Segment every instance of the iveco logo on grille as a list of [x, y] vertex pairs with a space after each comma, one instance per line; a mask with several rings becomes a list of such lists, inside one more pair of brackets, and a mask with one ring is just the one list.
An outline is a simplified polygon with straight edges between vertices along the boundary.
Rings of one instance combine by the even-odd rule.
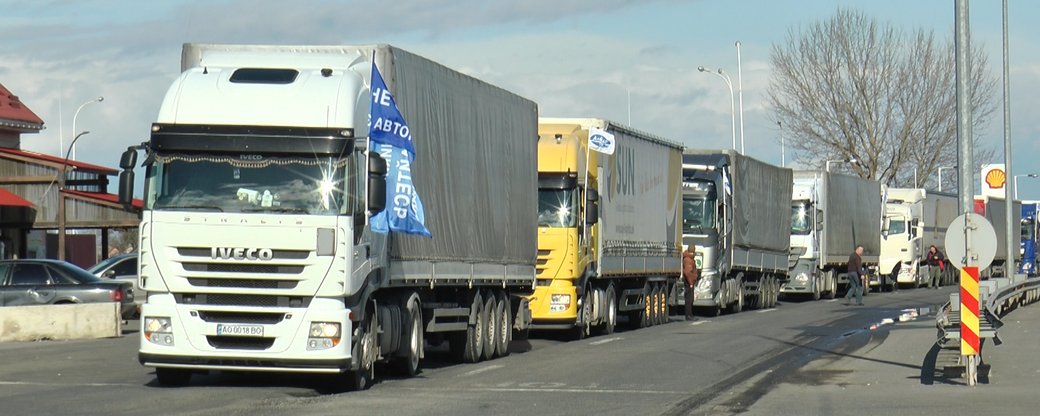
[[216, 259], [255, 260], [273, 260], [273, 251], [268, 248], [252, 248], [230, 247], [213, 247], [211, 250], [211, 258]]

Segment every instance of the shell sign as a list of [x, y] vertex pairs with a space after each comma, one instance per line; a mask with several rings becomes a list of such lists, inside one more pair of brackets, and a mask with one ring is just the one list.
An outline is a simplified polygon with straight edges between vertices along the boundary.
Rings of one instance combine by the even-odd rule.
[[982, 186], [982, 194], [987, 196], [1004, 198], [1007, 180], [1006, 171], [1005, 173], [1004, 164], [990, 164], [983, 165], [981, 174]]

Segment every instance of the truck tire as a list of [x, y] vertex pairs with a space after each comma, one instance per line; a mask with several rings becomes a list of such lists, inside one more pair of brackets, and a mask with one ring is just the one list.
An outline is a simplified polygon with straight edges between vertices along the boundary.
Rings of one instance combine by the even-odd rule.
[[742, 280], [737, 280], [735, 285], [736, 289], [736, 301], [730, 305], [730, 313], [738, 313], [743, 311], [744, 305], [744, 286]]
[[509, 296], [503, 291], [499, 291], [497, 299], [498, 333], [496, 337], [496, 357], [503, 357], [509, 355], [509, 346], [512, 340], [512, 324], [511, 309], [509, 303]]
[[470, 307], [470, 316], [475, 318], [475, 325], [469, 325], [465, 331], [452, 334], [449, 340], [452, 354], [458, 361], [469, 363], [479, 362], [483, 355], [483, 331], [485, 327], [483, 320], [483, 299], [479, 292], [473, 295]]
[[643, 288], [643, 296], [644, 306], [638, 315], [638, 328], [645, 328], [651, 326], [651, 312], [652, 306], [651, 297], [651, 287], [646, 283]]
[[835, 270], [828, 270], [827, 273], [828, 279], [830, 286], [825, 293], [825, 299], [835, 299], [837, 295], [837, 278]]
[[193, 373], [188, 370], [176, 368], [167, 368], [159, 367], [155, 369], [156, 374], [156, 378], [159, 384], [164, 387], [181, 387], [189, 384]]
[[649, 306], [648, 310], [649, 314], [648, 325], [646, 326], [656, 326], [659, 322], [659, 318], [658, 301], [659, 293], [657, 285], [652, 282], [649, 287]]
[[421, 371], [421, 359], [424, 346], [423, 323], [421, 309], [417, 295], [413, 293], [410, 297], [406, 298], [402, 308], [405, 314], [402, 333], [402, 342], [398, 355], [390, 362], [395, 373], [412, 378]]
[[661, 325], [669, 323], [670, 312], [669, 311], [668, 300], [669, 294], [668, 292], [669, 286], [666, 281], [659, 284], [660, 288], [660, 294], [659, 305], [661, 317]]
[[355, 354], [354, 356], [359, 362], [357, 370], [348, 371], [343, 374], [345, 387], [351, 391], [360, 391], [369, 388], [375, 380], [375, 355], [380, 347], [376, 338], [378, 333], [377, 321], [373, 311], [369, 310], [359, 328]]
[[500, 319], [497, 307], [498, 303], [493, 291], [489, 290], [484, 293], [485, 302], [483, 310], [485, 326], [484, 331], [484, 343], [482, 356], [483, 360], [489, 360], [495, 357], [498, 342], [498, 327]]
[[815, 277], [813, 281], [813, 287], [812, 300], [816, 301], [821, 299], [821, 291], [822, 279], [819, 277]]
[[607, 300], [606, 304], [607, 306], [605, 321], [602, 332], [608, 335], [614, 333], [616, 327], [617, 317], [617, 303], [615, 290], [613, 285], [609, 285], [606, 292]]

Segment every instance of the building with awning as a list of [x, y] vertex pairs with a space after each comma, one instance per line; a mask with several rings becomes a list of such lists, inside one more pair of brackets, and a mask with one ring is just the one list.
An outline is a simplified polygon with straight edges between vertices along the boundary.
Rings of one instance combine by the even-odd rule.
[[[86, 268], [104, 257], [109, 248], [108, 231], [112, 229], [129, 229], [138, 227], [141, 202], [137, 199], [131, 207], [120, 206], [116, 195], [108, 193], [108, 184], [119, 172], [115, 169], [21, 149], [22, 134], [38, 133], [44, 128], [43, 121], [6, 88], [0, 84], [0, 250], [2, 258], [59, 258], [57, 251], [57, 230], [63, 220], [65, 230], [100, 230], [100, 244], [95, 243], [98, 234], [75, 231], [66, 234], [65, 259]], [[64, 189], [60, 185], [60, 178], [64, 171]], [[64, 217], [59, 210], [60, 204], [64, 204]]]

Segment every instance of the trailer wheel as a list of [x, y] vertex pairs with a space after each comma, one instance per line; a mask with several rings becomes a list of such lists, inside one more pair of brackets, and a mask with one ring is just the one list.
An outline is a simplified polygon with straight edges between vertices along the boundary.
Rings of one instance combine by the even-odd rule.
[[498, 303], [493, 291], [487, 291], [485, 294], [485, 304], [482, 312], [485, 316], [484, 343], [482, 356], [484, 360], [489, 360], [495, 357], [499, 337], [498, 332], [498, 328], [500, 320], [498, 313]]
[[413, 293], [405, 302], [402, 306], [407, 315], [407, 321], [404, 322], [403, 339], [405, 343], [402, 350], [398, 352], [398, 356], [392, 362], [392, 366], [396, 373], [409, 377], [413, 377], [420, 372], [421, 366], [422, 350], [424, 346], [422, 315], [417, 295]]
[[651, 287], [649, 284], [645, 284], [643, 289], [644, 307], [639, 320], [640, 326], [642, 328], [648, 327], [652, 325], [652, 296]]
[[497, 302], [498, 330], [496, 338], [496, 357], [503, 357], [509, 355], [509, 346], [512, 339], [512, 324], [511, 309], [509, 306], [509, 296], [503, 291], [498, 291]]
[[475, 325], [469, 325], [465, 331], [452, 334], [449, 340], [452, 354], [459, 361], [470, 363], [479, 362], [483, 355], [483, 332], [485, 328], [483, 309], [484, 303], [479, 292], [473, 295], [470, 311], [470, 316], [475, 318]]
[[661, 324], [667, 324], [669, 321], [670, 312], [669, 314], [668, 299], [669, 295], [668, 290], [668, 286], [667, 282], [660, 282], [660, 300], [659, 300], [661, 315]]
[[176, 368], [169, 368], [159, 367], [155, 370], [156, 374], [156, 378], [159, 384], [164, 387], [181, 387], [189, 384], [192, 376], [192, 373], [188, 370]]
[[603, 328], [603, 333], [608, 335], [614, 333], [617, 319], [617, 304], [615, 290], [613, 285], [608, 286], [606, 294], [607, 298], [606, 322]]

